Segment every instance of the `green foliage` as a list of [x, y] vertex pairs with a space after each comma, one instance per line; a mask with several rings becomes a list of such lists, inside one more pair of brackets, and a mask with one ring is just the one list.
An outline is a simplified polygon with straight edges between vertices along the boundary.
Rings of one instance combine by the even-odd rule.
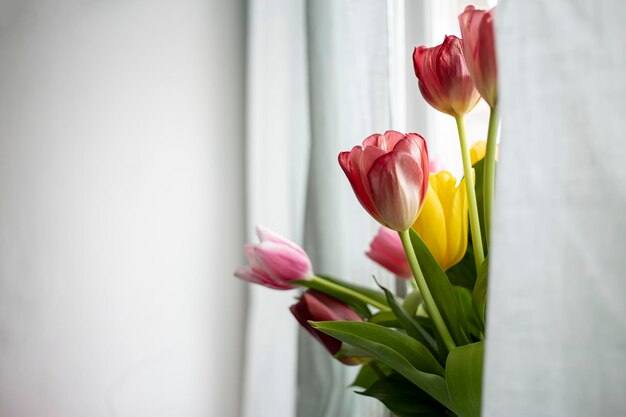
[[404, 300], [402, 305], [407, 314], [412, 317], [416, 315], [417, 310], [419, 306], [422, 301], [422, 297], [418, 290], [414, 290], [406, 296]]
[[383, 304], [387, 303], [386, 302], [386, 298], [384, 294], [374, 289], [349, 282], [344, 281], [337, 278], [332, 277], [325, 275], [320, 275], [316, 275], [319, 277], [335, 283], [345, 288], [351, 289]]
[[422, 390], [418, 388], [405, 378], [395, 372], [390, 375], [373, 383], [364, 392], [356, 392], [359, 394], [376, 398], [382, 402], [396, 417], [445, 417], [447, 414], [445, 408]]
[[454, 287], [464, 316], [468, 334], [474, 336], [475, 340], [479, 339], [484, 330], [483, 324], [477, 315], [473, 307], [472, 292], [466, 288], [462, 287]]
[[445, 373], [446, 382], [449, 394], [459, 417], [480, 417], [481, 403], [481, 393], [484, 343], [483, 341], [455, 348], [449, 353]]
[[421, 269], [436, 305], [456, 345], [463, 345], [470, 342], [465, 330], [468, 327], [464, 321], [464, 317], [455, 292], [448, 278], [428, 249], [420, 237], [412, 230], [410, 230], [411, 241]]
[[476, 279], [476, 268], [473, 249], [470, 243], [468, 245], [467, 250], [462, 260], [457, 264], [453, 266], [446, 271], [446, 274], [452, 285], [459, 286], [472, 290], [474, 287]]
[[454, 406], [449, 395], [443, 375], [444, 371], [438, 361], [424, 345], [409, 336], [376, 324], [365, 322], [310, 322], [315, 328], [332, 336], [342, 341], [353, 345], [364, 351], [371, 357], [395, 370], [407, 379], [446, 407], [454, 411]]
[[394, 295], [384, 287], [379, 284], [379, 286], [384, 292], [386, 296], [388, 304], [401, 325], [409, 336], [411, 336], [429, 349], [433, 355], [437, 355], [438, 351], [436, 343], [433, 337], [417, 322], [404, 310], [403, 306], [399, 305]]
[[401, 328], [401, 325], [395, 314], [390, 309], [385, 311], [381, 311], [373, 315], [368, 321], [371, 323], [378, 324], [387, 327], [397, 328]]
[[[481, 236], [483, 236], [483, 242], [486, 236], [484, 214], [484, 191], [484, 158], [474, 164], [473, 166], [475, 173], [475, 190], [477, 202], [477, 206], [479, 217], [481, 232]], [[484, 244], [484, 253], [486, 257], [487, 255], [488, 249], [486, 244]]]
[[363, 365], [360, 370], [355, 379], [351, 385], [352, 386], [364, 388], [368, 388], [381, 378], [385, 378], [391, 371], [391, 368], [381, 363], [380, 363], [373, 360], [368, 363]]
[[473, 291], [472, 298], [473, 306], [483, 329], [484, 328], [486, 309], [486, 301], [488, 285], [488, 258], [486, 258], [484, 262], [479, 267], [477, 280]]

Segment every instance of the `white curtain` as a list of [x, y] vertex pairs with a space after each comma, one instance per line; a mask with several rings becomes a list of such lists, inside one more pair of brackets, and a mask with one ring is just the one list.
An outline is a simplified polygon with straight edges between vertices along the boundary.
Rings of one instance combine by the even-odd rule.
[[239, 415], [243, 334], [244, 285], [230, 276], [240, 260], [243, 241], [243, 173], [244, 5], [243, 1], [160, 1], [4, 0], [0, 2], [0, 415], [4, 417], [231, 417]]
[[484, 398], [483, 415], [487, 417], [586, 417], [591, 416], [620, 417], [626, 414], [626, 163], [623, 122], [626, 109], [626, 31], [624, 27], [626, 4], [620, 0], [555, 0], [548, 2], [521, 2], [501, 0], [497, 13], [498, 50], [500, 59], [501, 101], [503, 123], [492, 246]]
[[[337, 162], [338, 152], [349, 149], [369, 135], [391, 129], [420, 132], [429, 138], [430, 151], [454, 170], [459, 158], [453, 120], [438, 115], [419, 98], [411, 57], [414, 45], [438, 43], [456, 27], [457, 5], [452, 2], [427, 1], [418, 3], [399, 0], [299, 0], [253, 0], [249, 2], [247, 175], [248, 216], [249, 230], [257, 223], [263, 223], [303, 244], [310, 255], [316, 271], [373, 286], [372, 274], [388, 286], [395, 286], [392, 277], [365, 257], [364, 253], [379, 227], [360, 206]], [[245, 417], [349, 417], [383, 416], [387, 413], [377, 401], [355, 395], [349, 387], [355, 371], [338, 363], [309, 335], [299, 330], [287, 307], [295, 302], [294, 293], [281, 293], [261, 288], [250, 288], [246, 351], [244, 413]]]

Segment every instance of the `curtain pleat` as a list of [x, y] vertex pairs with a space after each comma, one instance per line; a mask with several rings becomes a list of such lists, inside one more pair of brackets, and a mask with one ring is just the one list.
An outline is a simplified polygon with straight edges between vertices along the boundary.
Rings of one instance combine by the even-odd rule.
[[[372, 133], [383, 132], [390, 128], [390, 107], [388, 66], [387, 1], [347, 1], [317, 0], [307, 2], [308, 65], [309, 77], [311, 132], [310, 165], [306, 209], [305, 243], [317, 271], [364, 284], [373, 285], [372, 275], [376, 275], [384, 283], [393, 287], [392, 278], [366, 258], [364, 253], [378, 226], [360, 206], [337, 162], [339, 152], [350, 149]], [[345, 417], [381, 416], [382, 408], [374, 400], [357, 396], [348, 387], [355, 373], [330, 357], [324, 349], [306, 334], [301, 332], [298, 355], [298, 417]]]
[[[308, 88], [306, 58], [305, 0], [250, 0], [248, 4], [247, 123], [246, 164], [248, 241], [256, 241], [254, 226], [261, 223], [301, 244], [306, 184], [309, 136]], [[295, 291], [277, 291], [250, 284], [247, 321], [246, 355], [243, 391], [243, 417], [291, 417], [295, 415], [296, 399], [297, 323], [288, 310], [295, 301]]]
[[548, 2], [519, 2], [502, 0], [497, 11], [498, 52], [500, 57], [502, 133], [492, 245], [483, 415], [487, 417], [587, 417], [591, 416], [618, 417], [626, 415], [626, 173], [626, 144], [622, 125], [626, 108], [626, 33], [623, 22], [626, 9], [624, 1], [555, 0]]

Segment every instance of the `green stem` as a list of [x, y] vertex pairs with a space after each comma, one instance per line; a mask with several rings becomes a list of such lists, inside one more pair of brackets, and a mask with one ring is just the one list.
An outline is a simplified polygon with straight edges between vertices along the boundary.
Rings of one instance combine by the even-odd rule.
[[[324, 288], [331, 289], [341, 292], [346, 295], [351, 296], [375, 307], [381, 310], [387, 310], [390, 308], [388, 306], [373, 299], [363, 294], [353, 290], [349, 288], [344, 287], [336, 283], [317, 276], [313, 276], [310, 280], [318, 285], [322, 292]], [[294, 281], [294, 283], [298, 284], [298, 281]]]
[[485, 231], [485, 240], [488, 246], [489, 242], [491, 221], [491, 216], [493, 205], [495, 182], [495, 165], [497, 142], [498, 120], [498, 114], [497, 107], [492, 107], [490, 112], [486, 152], [484, 166], [484, 177], [483, 181], [484, 187], [483, 192]]
[[467, 197], [468, 199], [469, 219], [475, 260], [477, 269], [481, 265], [484, 260], [484, 253], [480, 225], [474, 182], [474, 178], [469, 151], [467, 144], [463, 119], [461, 116], [455, 118], [456, 120], [460, 143]]
[[427, 313], [432, 320], [448, 351], [456, 347], [454, 342], [437, 307], [420, 267], [411, 242], [409, 231], [405, 230], [399, 234], [418, 288], [422, 296]]

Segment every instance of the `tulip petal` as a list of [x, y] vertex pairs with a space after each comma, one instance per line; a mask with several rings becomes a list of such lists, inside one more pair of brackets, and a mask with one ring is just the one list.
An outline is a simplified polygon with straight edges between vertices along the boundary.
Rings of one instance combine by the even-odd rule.
[[427, 196], [418, 218], [412, 227], [420, 236], [444, 271], [459, 262], [465, 254], [467, 249], [468, 227], [468, 218], [467, 201], [464, 180], [457, 186], [455, 177], [445, 170], [435, 174], [431, 174]]
[[433, 256], [442, 267], [446, 260], [447, 245], [446, 224], [446, 219], [443, 207], [439, 199], [437, 190], [431, 180], [431, 184], [428, 190], [424, 204], [417, 220], [412, 226], [416, 233], [421, 237]]
[[[372, 146], [365, 146], [360, 154], [361, 156], [360, 168], [360, 172], [364, 173], [368, 173], [374, 163], [378, 158], [386, 153], [386, 151], [378, 147]], [[368, 186], [368, 182], [364, 174], [362, 178], [365, 185]], [[371, 194], [371, 190], [367, 191]]]
[[488, 104], [492, 107], [496, 105], [497, 97], [497, 68], [493, 22], [493, 9], [489, 10], [478, 10], [471, 6], [467, 6], [464, 11], [459, 16], [459, 20], [461, 32], [463, 39], [463, 45], [465, 57], [469, 71], [476, 88]]
[[311, 264], [308, 257], [302, 255], [298, 252], [287, 246], [268, 241], [265, 241], [255, 247], [255, 255], [256, 259], [265, 271], [276, 281], [287, 281], [306, 279], [312, 275], [311, 268]]
[[364, 147], [368, 146], [372, 146], [379, 147], [380, 139], [382, 135], [377, 133], [378, 134], [373, 134], [369, 136], [363, 140], [362, 145]]
[[[301, 326], [323, 345], [333, 356], [341, 350], [341, 342], [338, 340], [315, 329], [307, 322], [310, 320], [321, 320], [323, 319], [314, 318], [314, 316], [309, 310], [307, 302], [306, 303], [302, 298], [301, 301], [291, 306], [290, 310]], [[304, 293], [303, 297], [308, 293]]]
[[391, 151], [377, 159], [368, 174], [368, 178], [372, 191], [373, 200], [383, 220], [383, 224], [391, 229], [398, 231], [407, 230], [413, 223], [419, 213], [424, 190], [421, 186], [425, 173], [421, 170], [420, 163], [410, 154], [405, 152]]
[[452, 200], [447, 208], [446, 213], [447, 222], [446, 222], [448, 241], [448, 263], [444, 269], [454, 266], [462, 260], [466, 252], [468, 243], [468, 214], [467, 197], [465, 189], [465, 182], [464, 178], [459, 185], [450, 191], [454, 196]]
[[[462, 224], [463, 220], [461, 216], [467, 217], [467, 212], [463, 213], [460, 206], [456, 204], [457, 197], [462, 197], [465, 202], [466, 190], [456, 186], [456, 180], [448, 171], [443, 171], [436, 176], [432, 180], [435, 186], [445, 219], [445, 231], [446, 239], [445, 256], [441, 263], [442, 268], [445, 270], [456, 263], [455, 260], [458, 256], [459, 250], [461, 246], [464, 255], [467, 243], [467, 230], [465, 227], [465, 234], [461, 237]], [[464, 246], [461, 240], [465, 242]], [[460, 198], [458, 202], [461, 202]]]
[[408, 279], [412, 278], [412, 273], [402, 244], [397, 232], [390, 230], [382, 226], [370, 245], [370, 250], [365, 254], [372, 260], [391, 272], [399, 278]]
[[316, 321], [362, 321], [361, 317], [349, 307], [345, 304], [323, 293], [316, 291], [307, 291], [301, 296], [306, 302], [309, 312], [312, 313]]
[[415, 72], [419, 81], [419, 88], [425, 100], [433, 107], [440, 111], [455, 117], [462, 116], [471, 110], [479, 102], [480, 97], [473, 84], [463, 56], [462, 40], [453, 35], [445, 37], [442, 44], [431, 48], [421, 46], [415, 49], [413, 57]]
[[257, 225], [256, 232], [258, 237], [261, 242], [268, 241], [289, 247], [297, 252], [302, 255], [307, 256], [305, 251], [298, 245], [286, 238], [280, 235], [266, 227], [261, 225]]
[[[349, 152], [341, 152], [338, 159], [340, 165], [347, 177], [358, 200], [370, 215], [376, 219], [380, 219], [380, 215], [374, 204], [371, 195], [371, 189], [366, 177], [366, 171], [363, 170], [364, 159], [363, 155], [364, 151], [360, 146], [356, 146]], [[369, 164], [375, 161], [373, 157], [376, 148], [368, 147], [366, 162]]]
[[475, 142], [470, 149], [470, 158], [472, 166], [476, 164], [476, 163], [484, 158], [486, 153], [486, 146], [487, 142], [483, 140], [478, 140], [480, 141]]
[[236, 277], [249, 282], [259, 284], [266, 287], [279, 290], [286, 290], [291, 289], [296, 287], [290, 285], [275, 281], [261, 271], [251, 267], [241, 267], [236, 270], [234, 274]]
[[415, 73], [419, 81], [418, 86], [423, 97], [432, 106], [443, 113], [452, 114], [453, 110], [442, 91], [442, 87], [436, 74], [436, 67], [435, 58], [442, 45], [427, 49], [424, 45], [414, 49], [413, 57]]
[[301, 325], [311, 334], [323, 344], [330, 353], [334, 355], [339, 352], [342, 342], [326, 334], [312, 328], [308, 321], [362, 321], [362, 318], [346, 305], [331, 297], [318, 291], [308, 290], [302, 296], [299, 302], [291, 306], [290, 310]]

